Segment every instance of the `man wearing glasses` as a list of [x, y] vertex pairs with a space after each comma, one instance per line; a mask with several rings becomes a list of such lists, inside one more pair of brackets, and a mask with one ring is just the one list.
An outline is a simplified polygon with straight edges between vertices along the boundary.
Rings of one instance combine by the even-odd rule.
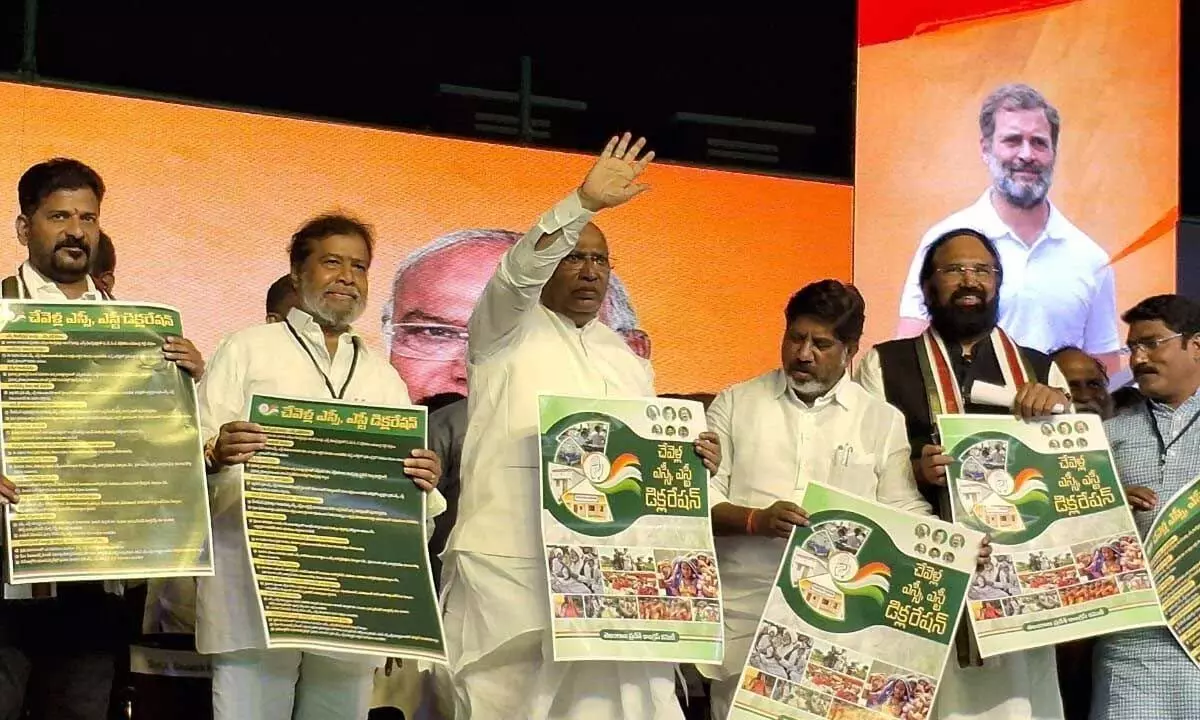
[[984, 233], [996, 246], [1006, 275], [1005, 288], [999, 299], [998, 324], [1019, 343], [1044, 353], [1065, 346], [1075, 346], [1102, 360], [1111, 374], [1119, 370], [1119, 341], [1114, 277], [1107, 252], [1069, 221], [1048, 198], [1057, 156], [1060, 130], [1060, 114], [1038, 91], [1024, 84], [1002, 86], [983, 101], [979, 117], [981, 158], [991, 178], [990, 186], [975, 203], [935, 224], [923, 237], [914, 256], [900, 302], [900, 322], [896, 337], [909, 337], [922, 331], [928, 324], [922, 285], [918, 276], [925, 250], [934, 239], [950, 228], [969, 227]]
[[[1129, 364], [1146, 401], [1104, 423], [1118, 474], [1124, 486], [1140, 533], [1143, 538], [1162, 503], [1200, 476], [1200, 305], [1179, 295], [1161, 295], [1145, 299], [1121, 317], [1129, 325], [1127, 345]], [[1157, 627], [1111, 634], [1096, 639], [1093, 670], [1092, 720], [1131, 720], [1138, 717], [1159, 720], [1192, 720], [1200, 707], [1200, 672], [1167, 628]]]
[[[383, 332], [392, 362], [410, 389], [414, 398], [423, 398], [448, 393], [466, 394], [467, 321], [487, 282], [495, 271], [502, 255], [520, 239], [521, 235], [508, 230], [470, 229], [445, 234], [410, 254], [398, 267], [382, 315]], [[637, 317], [626, 289], [615, 274], [610, 274], [608, 291], [598, 319], [621, 335], [634, 353], [645, 359], [650, 359], [650, 338], [637, 325]]]
[[[1002, 272], [999, 254], [988, 237], [976, 230], [961, 228], [946, 232], [932, 241], [921, 263], [918, 276], [931, 326], [919, 336], [882, 343], [868, 352], [859, 369], [862, 386], [895, 406], [904, 416], [918, 484], [944, 519], [950, 520], [950, 505], [946, 490], [946, 468], [952, 461], [937, 440], [935, 416], [945, 413], [1013, 413], [1027, 420], [1071, 409], [1066, 380], [1046, 354], [1016, 344], [997, 324]], [[937, 702], [938, 720], [1057, 720], [1063, 717], [1053, 648], [1042, 648], [981, 660], [968, 632], [961, 627], [957, 637], [958, 659], [948, 662]], [[971, 390], [976, 381], [1013, 388], [1016, 398], [1011, 409], [981, 405], [971, 401]]]

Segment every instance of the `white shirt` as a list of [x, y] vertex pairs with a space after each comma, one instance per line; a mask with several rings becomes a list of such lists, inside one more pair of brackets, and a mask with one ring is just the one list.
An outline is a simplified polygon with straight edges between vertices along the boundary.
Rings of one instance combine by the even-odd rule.
[[[36, 270], [29, 262], [25, 261], [18, 268], [16, 276], [22, 283], [22, 298], [26, 289], [31, 300], [69, 301], [66, 296], [54, 281], [46, 277]], [[4, 582], [2, 591], [4, 599], [29, 599], [33, 597], [33, 584], [12, 585]], [[74, 302], [95, 302], [103, 299], [89, 275], [86, 279], [88, 289]], [[105, 591], [114, 594], [121, 594], [123, 587], [122, 581], [104, 581]], [[57, 583], [50, 583], [50, 597], [57, 596]], [[3, 552], [3, 533], [0, 529], [0, 552]]]
[[927, 320], [928, 315], [919, 281], [919, 272], [929, 245], [943, 233], [956, 228], [971, 228], [992, 239], [1000, 256], [1003, 271], [998, 324], [1019, 344], [1047, 353], [1069, 345], [1095, 355], [1115, 352], [1121, 347], [1113, 272], [1106, 252], [1073, 224], [1051, 203], [1047, 225], [1037, 239], [1028, 246], [1003, 222], [992, 203], [990, 187], [974, 204], [949, 216], [929, 229], [922, 238], [912, 261], [900, 303], [900, 317]]
[[[255, 394], [279, 395], [320, 400], [332, 399], [320, 373], [283, 322], [245, 328], [224, 338], [212, 356], [198, 390], [203, 438], [215, 438], [223, 424], [245, 419], [250, 397]], [[243, 528], [242, 495], [242, 465], [234, 465], [209, 476], [216, 576], [198, 579], [197, 606], [197, 648], [202, 653], [219, 653], [266, 647]], [[411, 405], [406, 385], [384, 357], [369, 349], [355, 332], [342, 333], [333, 358], [328, 353], [321, 327], [306, 312], [294, 307], [287, 317], [335, 388], [340, 389], [347, 380], [352, 365], [354, 337], [359, 345], [359, 359], [345, 392], [345, 402], [391, 406]], [[427, 513], [430, 518], [445, 510], [445, 499], [435, 490], [428, 497]]]
[[[931, 509], [918, 490], [913, 477], [904, 419], [899, 411], [856, 385], [847, 375], [810, 407], [798, 399], [789, 386], [784, 371], [777, 369], [721, 391], [707, 412], [709, 428], [719, 436], [723, 462], [708, 484], [711, 506], [727, 502], [753, 508], [764, 508], [781, 499], [799, 503], [808, 483], [814, 480], [902, 510], [928, 515]], [[740, 535], [716, 537], [726, 615], [727, 649], [724, 667], [726, 675], [739, 673], [786, 547], [786, 540]]]
[[[540, 531], [538, 393], [639, 397], [654, 395], [651, 365], [631, 351], [618, 333], [594, 319], [580, 329], [573, 321], [544, 307], [539, 296], [561, 260], [575, 248], [580, 233], [594, 214], [583, 208], [574, 192], [541, 217], [537, 224], [516, 244], [506, 252], [476, 305], [468, 326], [468, 426], [463, 448], [461, 490], [458, 519], [447, 543], [447, 552], [461, 551], [516, 558], [541, 558], [543, 552]], [[561, 235], [539, 252], [535, 247], [540, 237], [560, 231]]]

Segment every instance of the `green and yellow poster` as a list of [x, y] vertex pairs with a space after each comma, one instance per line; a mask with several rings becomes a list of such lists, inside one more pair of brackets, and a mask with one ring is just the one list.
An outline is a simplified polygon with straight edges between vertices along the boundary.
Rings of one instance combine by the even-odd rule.
[[1200, 477], [1178, 492], [1162, 506], [1148, 533], [1146, 549], [1168, 627], [1192, 660], [1200, 668], [1200, 547]]
[[542, 530], [548, 574], [555, 660], [655, 661], [713, 663], [723, 660], [722, 610], [707, 491], [708, 474], [692, 444], [706, 427], [703, 406], [696, 402], [662, 399], [585, 398], [541, 395], [540, 400]]
[[975, 574], [969, 593], [968, 612], [983, 658], [1122, 630], [1163, 624], [1164, 620], [1142, 544], [1113, 465], [1109, 447], [1100, 419], [1093, 415], [1060, 415], [1044, 421], [1027, 422], [1001, 415], [945, 415], [937, 418], [943, 446], [954, 459], [947, 476], [955, 521], [990, 535], [994, 551], [991, 560]]
[[426, 495], [403, 471], [403, 461], [414, 449], [427, 447], [427, 410], [421, 407], [397, 408], [253, 395], [248, 418], [266, 428], [268, 447], [250, 458], [243, 473], [245, 530], [268, 647], [326, 650], [381, 656], [412, 657], [445, 662], [445, 642], [426, 547]]
[[212, 575], [211, 526], [194, 380], [162, 355], [166, 336], [184, 336], [179, 312], [166, 306], [124, 303], [78, 303], [5, 300], [0, 303], [0, 424], [4, 474], [21, 490], [21, 502], [4, 513], [5, 581], [15, 584], [58, 581]]
[[929, 717], [962, 611], [983, 534], [927, 516], [900, 511], [824, 485], [808, 483], [801, 503], [810, 523], [793, 529], [744, 667], [729, 718], [733, 720], [790, 719], [874, 720]]

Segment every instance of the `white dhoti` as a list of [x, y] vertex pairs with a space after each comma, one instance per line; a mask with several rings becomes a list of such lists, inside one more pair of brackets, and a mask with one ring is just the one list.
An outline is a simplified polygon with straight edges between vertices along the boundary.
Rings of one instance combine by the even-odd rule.
[[376, 663], [373, 658], [342, 659], [294, 650], [247, 650], [213, 655], [213, 717], [217, 720], [365, 720], [370, 708], [372, 679]]
[[1063, 720], [1064, 714], [1057, 674], [1056, 657], [1052, 646], [985, 659], [982, 667], [960, 668], [953, 652], [946, 666], [934, 707], [934, 717], [938, 720]]
[[683, 714], [675, 694], [674, 665], [666, 663], [589, 661], [554, 662], [552, 652], [545, 566], [541, 559], [512, 558], [469, 553], [450, 553], [445, 557], [443, 607], [447, 646], [453, 678], [456, 720], [488, 720], [506, 718], [529, 720], [590, 720], [614, 718], [637, 718], [641, 720], [682, 720]]

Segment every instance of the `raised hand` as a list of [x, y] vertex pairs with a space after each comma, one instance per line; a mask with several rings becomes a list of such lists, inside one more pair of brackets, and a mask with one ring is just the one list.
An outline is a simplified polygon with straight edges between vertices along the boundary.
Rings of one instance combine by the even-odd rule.
[[580, 201], [584, 208], [593, 212], [623, 204], [639, 194], [649, 189], [648, 185], [635, 182], [656, 155], [651, 151], [638, 158], [646, 143], [645, 138], [640, 138], [630, 146], [631, 134], [627, 132], [619, 138], [615, 136], [609, 140], [598, 160], [589, 172], [579, 189]]

